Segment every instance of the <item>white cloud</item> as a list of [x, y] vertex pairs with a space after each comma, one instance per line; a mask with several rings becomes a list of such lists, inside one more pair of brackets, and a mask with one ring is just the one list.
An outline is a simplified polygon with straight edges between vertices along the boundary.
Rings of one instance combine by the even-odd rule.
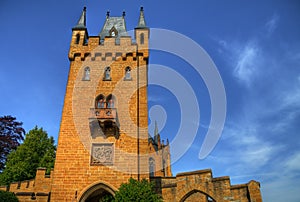
[[223, 136], [220, 144], [228, 145], [226, 146], [231, 148], [230, 149], [221, 154], [220, 157], [222, 159], [232, 159], [229, 161], [234, 161], [234, 164], [230, 166], [230, 170], [236, 170], [240, 172], [243, 172], [251, 170], [252, 171], [257, 170], [268, 163], [272, 158], [273, 154], [281, 149], [281, 145], [272, 145], [271, 143], [260, 138], [259, 139], [260, 135], [253, 123], [251, 128], [247, 128], [248, 123], [245, 122], [238, 125], [233, 125], [227, 126], [224, 130]]
[[237, 55], [236, 65], [233, 72], [234, 76], [238, 78], [240, 80], [244, 82], [248, 85], [250, 85], [253, 77], [257, 72], [260, 65], [261, 58], [259, 57], [260, 55], [260, 49], [257, 44], [253, 43], [255, 42], [251, 42], [241, 48], [241, 50]]
[[279, 16], [276, 14], [275, 14], [271, 17], [270, 21], [269, 19], [265, 25], [267, 32], [268, 35], [272, 34], [274, 32], [278, 25], [279, 20]]
[[300, 104], [300, 76], [298, 76], [297, 79], [296, 84], [286, 91], [282, 93], [282, 107], [291, 106], [299, 106]]
[[286, 168], [288, 172], [294, 171], [298, 171], [300, 174], [300, 152], [296, 153], [287, 160], [285, 164]]
[[290, 201], [297, 202], [295, 201], [300, 201], [300, 194], [299, 196], [300, 188], [300, 184], [298, 180], [293, 177], [289, 177], [279, 172], [278, 174], [280, 174], [278, 176], [274, 177], [270, 181], [261, 183], [261, 190], [263, 198], [267, 198], [269, 202], [270, 201], [275, 202]]

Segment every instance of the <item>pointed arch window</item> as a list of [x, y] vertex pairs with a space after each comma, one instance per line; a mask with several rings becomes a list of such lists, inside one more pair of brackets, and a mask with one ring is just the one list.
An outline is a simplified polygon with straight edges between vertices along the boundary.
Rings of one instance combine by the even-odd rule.
[[90, 68], [89, 67], [85, 67], [84, 72], [83, 80], [88, 81], [90, 80]]
[[144, 44], [144, 33], [141, 33], [140, 36], [140, 44]]
[[105, 96], [101, 94], [98, 96], [97, 96], [95, 104], [96, 105], [95, 108], [104, 108], [105, 106]]
[[107, 108], [115, 108], [115, 104], [116, 100], [114, 95], [110, 94], [111, 95], [108, 95], [106, 100]]
[[79, 44], [80, 40], [80, 34], [78, 34], [77, 33], [76, 38], [75, 44]]
[[155, 160], [153, 158], [149, 158], [149, 173], [150, 177], [154, 177], [155, 175]]
[[162, 170], [165, 177], [166, 175], [166, 162], [164, 158], [163, 161], [163, 167]]
[[110, 36], [113, 37], [117, 37], [118, 33], [117, 29], [113, 26], [109, 32], [110, 32]]
[[125, 75], [124, 80], [132, 80], [131, 75], [131, 68], [130, 67], [126, 67], [125, 70]]
[[104, 76], [104, 80], [111, 80], [111, 68], [110, 67], [106, 67], [105, 69]]

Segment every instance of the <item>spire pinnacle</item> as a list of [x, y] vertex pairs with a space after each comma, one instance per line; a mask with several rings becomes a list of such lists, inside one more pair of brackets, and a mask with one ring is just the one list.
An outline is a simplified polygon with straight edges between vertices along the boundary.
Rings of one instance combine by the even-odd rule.
[[72, 27], [74, 28], [85, 29], [86, 27], [86, 7], [84, 7], [80, 18], [77, 23], [76, 26]]
[[154, 136], [158, 135], [158, 130], [157, 121], [155, 121], [155, 127], [154, 132]]
[[147, 27], [146, 24], [144, 16], [144, 10], [142, 6], [140, 9], [140, 13], [139, 20], [137, 28], [146, 28]]
[[154, 135], [154, 141], [157, 145], [158, 143], [158, 134], [159, 136], [157, 123], [155, 120], [155, 124]]

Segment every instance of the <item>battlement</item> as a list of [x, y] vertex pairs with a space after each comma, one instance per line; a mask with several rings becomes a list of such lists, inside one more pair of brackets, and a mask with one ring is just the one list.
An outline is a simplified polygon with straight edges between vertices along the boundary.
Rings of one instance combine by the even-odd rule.
[[81, 61], [89, 60], [94, 61], [107, 61], [126, 60], [127, 57], [131, 57], [135, 58], [138, 56], [142, 56], [145, 58], [149, 58], [149, 52], [147, 48], [138, 48], [137, 44], [133, 42], [132, 38], [129, 36], [125, 36], [118, 38], [109, 37], [105, 37], [104, 41], [100, 42], [100, 36], [92, 36], [94, 37], [89, 37], [88, 42], [84, 45], [72, 43], [70, 47], [69, 53], [69, 57], [70, 61], [75, 60], [75, 57], [80, 57]]
[[35, 179], [27, 180], [19, 182], [14, 182], [12, 183], [8, 186], [1, 186], [0, 189], [1, 190], [13, 192], [16, 196], [18, 196], [19, 200], [22, 201], [29, 197], [32, 199], [36, 199], [39, 201], [48, 201], [48, 198], [50, 195], [53, 169], [50, 174], [51, 175], [46, 175], [46, 168], [38, 168], [36, 172], [36, 176]]
[[199, 170], [191, 172], [187, 172], [179, 173], [174, 177], [152, 177], [151, 180], [155, 185], [155, 189], [159, 191], [164, 197], [165, 201], [199, 201], [200, 199], [204, 201], [206, 200], [211, 201], [252, 201], [261, 202], [260, 186], [258, 182], [252, 180], [249, 183], [236, 185], [231, 185], [230, 181], [230, 177], [226, 176], [220, 177], [213, 177], [211, 169], [207, 169], [203, 170]]

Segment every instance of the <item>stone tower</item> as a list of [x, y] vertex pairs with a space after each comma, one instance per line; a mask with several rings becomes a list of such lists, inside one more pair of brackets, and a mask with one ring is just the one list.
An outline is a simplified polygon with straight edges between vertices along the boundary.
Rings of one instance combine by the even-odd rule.
[[122, 183], [127, 182], [130, 177], [137, 179], [149, 178], [149, 149], [148, 126], [147, 91], [147, 73], [149, 53], [148, 47], [149, 31], [146, 25], [143, 8], [141, 8], [137, 27], [134, 30], [134, 39], [126, 33], [125, 12], [119, 17], [112, 17], [108, 11], [103, 27], [98, 36], [89, 36], [86, 24], [86, 8], [84, 8], [78, 23], [72, 28], [72, 38], [69, 53], [70, 67], [60, 128], [55, 166], [51, 191], [51, 201], [94, 201], [105, 195], [113, 195]]
[[196, 201], [229, 202], [235, 201], [252, 202], [262, 202], [260, 183], [252, 180], [244, 184], [232, 185], [228, 176], [220, 177], [213, 177], [211, 169], [206, 169], [180, 173], [172, 177], [171, 166], [170, 147], [168, 139], [165, 144], [161, 139], [156, 122], [153, 137], [148, 134], [147, 83], [147, 78], [149, 54], [148, 43], [150, 30], [146, 27], [143, 8], [141, 8], [137, 27], [134, 30], [134, 39], [126, 31], [125, 12], [119, 17], [112, 17], [108, 12], [103, 26], [98, 36], [89, 36], [86, 25], [86, 9], [84, 8], [78, 23], [72, 28], [72, 36], [69, 53], [70, 67], [61, 122], [54, 170], [49, 175], [45, 175], [46, 168], [38, 168], [35, 179], [12, 183], [8, 186], [1, 186], [0, 190], [13, 192], [18, 198], [20, 202], [25, 202], [35, 200], [41, 202], [99, 202], [103, 197], [113, 196], [121, 184], [127, 182], [130, 177], [137, 179], [148, 179], [154, 183], [154, 189], [165, 201], [192, 202]]

